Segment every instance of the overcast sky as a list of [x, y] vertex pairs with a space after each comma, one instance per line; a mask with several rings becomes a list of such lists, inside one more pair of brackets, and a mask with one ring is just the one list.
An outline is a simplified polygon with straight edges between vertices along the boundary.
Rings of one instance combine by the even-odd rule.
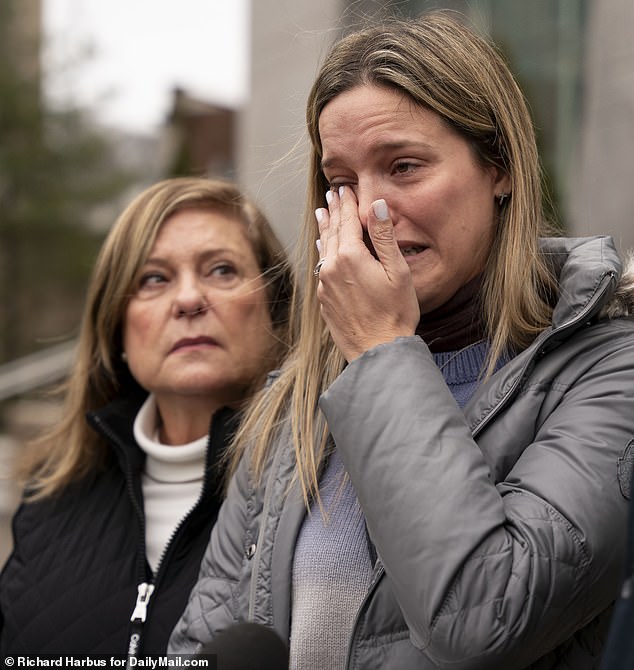
[[[134, 131], [151, 132], [163, 121], [171, 103], [171, 89], [180, 86], [212, 103], [237, 106], [246, 100], [248, 85], [248, 48], [249, 0], [43, 0], [43, 22], [49, 48], [45, 60], [49, 94], [55, 99], [75, 98], [82, 104], [95, 108], [101, 120]], [[91, 48], [93, 53], [87, 58], [80, 56], [82, 48]]]

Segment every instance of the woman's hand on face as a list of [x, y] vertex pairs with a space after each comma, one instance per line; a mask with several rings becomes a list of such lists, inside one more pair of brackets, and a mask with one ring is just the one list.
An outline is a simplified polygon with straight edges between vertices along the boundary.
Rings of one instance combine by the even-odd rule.
[[321, 304], [321, 312], [335, 343], [348, 362], [374, 346], [391, 341], [396, 337], [413, 335], [419, 320], [419, 307], [409, 268], [398, 246], [387, 205], [384, 200], [374, 201], [367, 215], [367, 229], [376, 257], [372, 253], [364, 241], [356, 197], [349, 188], [341, 187], [338, 192], [330, 192], [328, 209], [323, 208], [316, 211], [319, 226], [321, 258], [325, 259], [320, 271], [317, 296]]

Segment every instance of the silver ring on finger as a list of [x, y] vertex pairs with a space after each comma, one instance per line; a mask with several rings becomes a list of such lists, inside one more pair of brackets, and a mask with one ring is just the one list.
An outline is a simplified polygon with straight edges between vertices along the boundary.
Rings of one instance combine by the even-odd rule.
[[326, 258], [325, 257], [320, 259], [317, 263], [314, 268], [313, 273], [315, 277], [319, 277], [320, 271], [322, 267], [326, 260]]

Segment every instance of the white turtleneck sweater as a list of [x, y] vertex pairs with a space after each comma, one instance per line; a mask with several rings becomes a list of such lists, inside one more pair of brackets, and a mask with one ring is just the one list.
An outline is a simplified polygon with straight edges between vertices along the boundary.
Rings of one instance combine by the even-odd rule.
[[203, 482], [208, 439], [206, 435], [190, 443], [182, 445], [165, 445], [159, 441], [159, 416], [154, 396], [151, 393], [137, 414], [134, 425], [134, 435], [139, 447], [147, 454], [142, 479], [142, 487], [145, 517], [146, 556], [152, 571], [156, 573], [163, 553], [180, 521], [184, 518], [196, 503], [200, 495]]

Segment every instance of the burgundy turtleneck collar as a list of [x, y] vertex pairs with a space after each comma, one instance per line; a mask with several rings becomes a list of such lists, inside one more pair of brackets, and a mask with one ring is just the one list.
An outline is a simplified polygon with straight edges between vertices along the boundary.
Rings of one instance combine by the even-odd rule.
[[485, 331], [482, 319], [479, 296], [482, 280], [482, 275], [478, 275], [457, 291], [455, 295], [443, 305], [428, 313], [421, 316], [416, 332], [427, 344], [431, 352], [436, 353], [441, 352], [456, 351], [481, 340], [485, 337]]

